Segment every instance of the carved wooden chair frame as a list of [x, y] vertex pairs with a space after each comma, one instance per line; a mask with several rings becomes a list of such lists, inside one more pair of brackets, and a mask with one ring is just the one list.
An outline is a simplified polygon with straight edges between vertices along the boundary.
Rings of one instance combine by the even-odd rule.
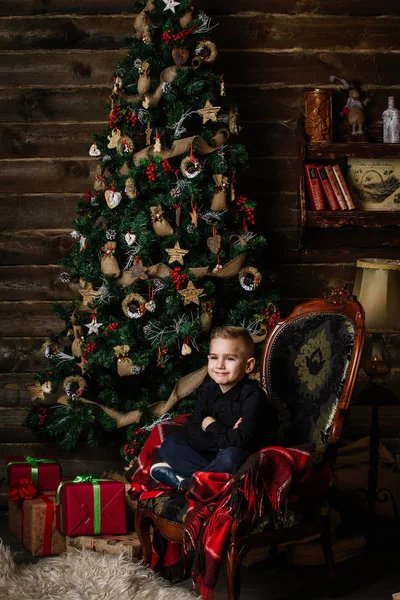
[[[355, 327], [355, 340], [342, 394], [329, 435], [328, 444], [333, 445], [338, 442], [344, 425], [359, 367], [364, 341], [365, 329], [363, 308], [344, 288], [338, 288], [324, 298], [309, 301], [297, 306], [287, 318], [279, 321], [271, 331], [265, 342], [261, 360], [261, 387], [267, 395], [268, 401], [273, 402], [268, 370], [275, 340], [283, 327], [307, 315], [323, 313], [336, 313], [348, 317]], [[315, 522], [301, 524], [288, 528], [251, 534], [250, 527], [252, 515], [247, 512], [233, 522], [227, 547], [225, 563], [229, 600], [238, 600], [240, 593], [240, 567], [245, 556], [249, 550], [269, 546], [274, 554], [278, 545], [284, 543], [293, 543], [299, 540], [319, 534], [326, 563], [328, 567], [331, 584], [335, 583], [335, 564], [332, 545], [330, 514], [323, 511], [316, 511], [317, 517]], [[144, 562], [150, 564], [152, 550], [150, 532], [151, 525], [158, 530], [161, 535], [168, 540], [181, 543], [183, 539], [184, 526], [157, 516], [149, 509], [141, 509], [140, 504], [135, 514], [135, 528], [142, 546]], [[317, 501], [322, 504], [320, 497]]]

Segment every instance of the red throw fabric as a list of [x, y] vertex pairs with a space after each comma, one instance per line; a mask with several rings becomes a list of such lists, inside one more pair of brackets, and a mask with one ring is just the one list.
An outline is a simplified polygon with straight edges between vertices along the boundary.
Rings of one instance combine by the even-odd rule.
[[[332, 474], [328, 463], [321, 468], [306, 468], [312, 451], [312, 447], [286, 448], [273, 446], [265, 448], [250, 458], [236, 476], [223, 473], [214, 473], [198, 472], [193, 476], [190, 488], [186, 495], [189, 505], [184, 526], [184, 549], [195, 548], [195, 558], [192, 576], [194, 585], [198, 583], [203, 600], [207, 600], [213, 597], [213, 589], [216, 583], [221, 563], [228, 543], [231, 526], [239, 507], [244, 505], [260, 517], [268, 515], [273, 519], [279, 516], [285, 499], [289, 504], [309, 496], [317, 496], [327, 490], [332, 483]], [[160, 447], [165, 434], [166, 425], [162, 424], [155, 427], [148, 439], [138, 459], [132, 482], [132, 491], [141, 499], [162, 495], [168, 489], [158, 484], [158, 488], [150, 490], [149, 470], [154, 458], [154, 450]], [[162, 557], [164, 566], [173, 564], [181, 558], [180, 545], [169, 543]], [[181, 426], [184, 422], [181, 416], [167, 424], [176, 424]], [[152, 568], [156, 565], [160, 552], [153, 553]]]

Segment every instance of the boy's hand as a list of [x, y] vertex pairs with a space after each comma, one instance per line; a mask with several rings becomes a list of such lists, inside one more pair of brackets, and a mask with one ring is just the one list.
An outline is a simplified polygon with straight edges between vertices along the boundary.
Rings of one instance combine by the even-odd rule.
[[210, 416], [208, 416], [204, 418], [201, 425], [203, 431], [205, 431], [208, 426], [209, 425], [217, 420]]
[[235, 424], [233, 428], [233, 429], [237, 429], [240, 424], [241, 424], [243, 419], [241, 418], [239, 418], [237, 422]]

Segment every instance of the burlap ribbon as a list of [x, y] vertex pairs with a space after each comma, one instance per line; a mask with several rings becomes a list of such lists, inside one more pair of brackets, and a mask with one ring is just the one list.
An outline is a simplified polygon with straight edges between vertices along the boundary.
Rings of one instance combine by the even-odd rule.
[[80, 358], [82, 355], [82, 351], [81, 347], [83, 334], [83, 330], [82, 326], [77, 325], [73, 325], [73, 329], [74, 339], [72, 343], [71, 350], [74, 357]]
[[[215, 136], [211, 139], [212, 145], [208, 144], [201, 136], [197, 135], [174, 141], [170, 149], [165, 149], [160, 152], [156, 153], [162, 160], [169, 159], [182, 155], [190, 151], [191, 147], [197, 154], [206, 155], [220, 149], [229, 137], [229, 130], [221, 128], [216, 132]], [[135, 166], [139, 166], [142, 159], [148, 159], [154, 156], [154, 146], [150, 145], [134, 155], [134, 162]]]
[[[177, 382], [167, 401], [160, 401], [153, 404], [149, 407], [151, 414], [158, 416], [162, 416], [183, 398], [187, 396], [198, 388], [206, 377], [207, 371], [207, 365], [200, 369], [185, 376]], [[126, 413], [121, 413], [115, 410], [85, 398], [80, 397], [75, 400], [85, 403], [92, 404], [99, 407], [110, 417], [115, 420], [117, 429], [139, 422], [142, 415], [142, 411], [137, 410]], [[66, 395], [59, 397], [56, 403], [67, 406], [69, 402], [69, 397]]]

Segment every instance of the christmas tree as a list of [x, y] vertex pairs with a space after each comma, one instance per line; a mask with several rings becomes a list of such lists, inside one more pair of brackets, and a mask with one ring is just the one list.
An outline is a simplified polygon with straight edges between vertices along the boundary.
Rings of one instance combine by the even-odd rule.
[[139, 8], [135, 21], [135, 33], [128, 54], [114, 73], [108, 125], [100, 135], [95, 135], [89, 153], [98, 163], [94, 184], [78, 204], [72, 235], [76, 242], [63, 259], [62, 281], [69, 286], [79, 285], [80, 300], [67, 307], [56, 303], [55, 310], [66, 326], [57, 334], [50, 333], [43, 349], [49, 360], [49, 368], [39, 374], [31, 392], [34, 403], [26, 422], [37, 435], [53, 436], [67, 450], [83, 439], [95, 445], [118, 439], [122, 454], [130, 461], [139, 449], [155, 420], [190, 409], [196, 390], [206, 376], [206, 358], [211, 327], [226, 324], [245, 326], [258, 342], [264, 339], [267, 328], [277, 319], [274, 294], [269, 290], [271, 279], [262, 275], [257, 265], [266, 239], [248, 229], [255, 224], [255, 204], [236, 191], [236, 176], [247, 165], [247, 150], [238, 142], [238, 107], [226, 101], [224, 78], [212, 70], [218, 52], [209, 35], [213, 27], [205, 12], [193, 10], [190, 0], [150, 0]]

